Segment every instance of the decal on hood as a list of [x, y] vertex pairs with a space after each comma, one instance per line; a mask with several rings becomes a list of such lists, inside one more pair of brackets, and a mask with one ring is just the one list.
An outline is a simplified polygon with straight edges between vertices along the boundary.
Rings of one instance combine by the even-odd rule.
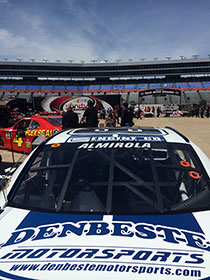
[[[189, 276], [184, 279], [199, 279], [208, 264], [205, 257], [210, 252], [210, 244], [195, 218], [193, 214], [136, 216], [120, 216], [86, 215], [61, 214], [30, 212], [22, 221], [1, 246], [0, 251], [0, 263], [10, 265], [9, 271], [19, 273], [27, 272], [32, 274], [35, 279], [35, 273], [52, 272], [50, 271], [59, 272], [70, 271], [71, 273], [80, 271], [119, 272], [148, 275], [168, 275], [170, 280], [172, 275], [183, 276]], [[17, 276], [0, 271], [0, 276], [12, 279], [30, 279]]]

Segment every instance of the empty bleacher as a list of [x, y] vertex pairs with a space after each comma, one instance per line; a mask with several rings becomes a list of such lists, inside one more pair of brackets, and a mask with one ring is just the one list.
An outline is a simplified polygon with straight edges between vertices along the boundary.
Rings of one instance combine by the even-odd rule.
[[162, 86], [163, 89], [173, 89], [174, 88], [174, 84], [172, 83], [163, 83]]
[[65, 86], [57, 85], [55, 85], [54, 88], [54, 93], [65, 93]]
[[36, 93], [39, 92], [40, 88], [40, 85], [29, 85], [27, 90], [28, 92], [32, 92]]
[[201, 83], [199, 82], [189, 82], [190, 89], [193, 90], [202, 90], [203, 89]]
[[175, 83], [175, 88], [183, 90], [189, 90], [189, 87], [187, 83], [179, 82], [181, 83]]
[[75, 94], [79, 95], [86, 94], [120, 94], [123, 100], [129, 100], [138, 103], [139, 99], [141, 99], [142, 104], [176, 104], [181, 102], [179, 97], [167, 94], [164, 96], [147, 96], [139, 97], [139, 93], [145, 90], [154, 89], [164, 90], [165, 89], [177, 89], [182, 90], [182, 94], [181, 101], [183, 104], [198, 103], [202, 100], [206, 100], [207, 103], [210, 103], [210, 82], [206, 81], [190, 81], [188, 78], [187, 82], [165, 82], [160, 83], [158, 79], [153, 83], [150, 82], [146, 83], [140, 79], [138, 83], [128, 83], [128, 81], [124, 81], [119, 83], [101, 84], [88, 84], [83, 81], [81, 86], [78, 81], [77, 83], [68, 85], [67, 82], [63, 83], [55, 84], [55, 81], [51, 84], [18, 84], [16, 81], [11, 84], [7, 84], [4, 81], [0, 87], [0, 100], [6, 100], [12, 97], [26, 98], [27, 99], [33, 96], [39, 96], [43, 94], [43, 96], [55, 96], [68, 94], [70, 95]]
[[143, 90], [148, 89], [148, 84], [137, 84], [137, 91], [139, 91]]
[[203, 82], [204, 89], [209, 90], [210, 90], [210, 82]]
[[41, 93], [51, 93], [53, 90], [53, 86], [51, 85], [42, 85], [41, 89]]
[[14, 85], [5, 85], [3, 84], [0, 89], [1, 92], [9, 92], [13, 90], [14, 89]]
[[15, 92], [25, 92], [27, 87], [26, 85], [15, 85], [15, 86], [13, 90]]
[[66, 89], [67, 91], [67, 93], [72, 94], [73, 93], [74, 94], [78, 92], [78, 89], [76, 85], [67, 85]]
[[80, 86], [78, 87], [79, 93], [82, 93], [83, 94], [88, 92], [88, 87], [90, 86], [86, 85], [84, 86]]
[[101, 93], [106, 93], [104, 92], [109, 93], [112, 91], [112, 85], [110, 84], [106, 85], [101, 85], [101, 90], [100, 88]]
[[123, 91], [124, 85], [122, 84], [115, 84], [117, 85], [113, 85], [113, 92], [116, 93], [121, 93], [119, 92]]
[[134, 92], [136, 89], [136, 84], [126, 84], [125, 83], [124, 92]]
[[91, 93], [98, 93], [98, 92], [100, 89], [100, 85], [90, 85], [88, 89], [88, 92]]
[[150, 85], [149, 83], [149, 88], [152, 89], [161, 89], [162, 87], [160, 83], [151, 83]]

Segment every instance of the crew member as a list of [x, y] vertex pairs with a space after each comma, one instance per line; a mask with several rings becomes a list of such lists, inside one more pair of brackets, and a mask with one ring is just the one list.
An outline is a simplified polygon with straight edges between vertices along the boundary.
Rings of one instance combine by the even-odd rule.
[[71, 128], [78, 128], [79, 126], [78, 122], [79, 122], [78, 118], [78, 114], [74, 112], [72, 107], [71, 106], [70, 104], [67, 108], [67, 110], [64, 114], [63, 112], [62, 119], [62, 129]]
[[85, 125], [88, 127], [98, 127], [98, 120], [97, 109], [93, 106], [93, 102], [90, 100], [89, 99], [87, 104], [88, 106], [85, 111], [81, 120], [81, 124], [85, 119]]
[[128, 104], [129, 103], [125, 102], [123, 104], [121, 115], [121, 127], [125, 126], [129, 126], [130, 127], [134, 125], [133, 120], [133, 112], [129, 110], [128, 109]]

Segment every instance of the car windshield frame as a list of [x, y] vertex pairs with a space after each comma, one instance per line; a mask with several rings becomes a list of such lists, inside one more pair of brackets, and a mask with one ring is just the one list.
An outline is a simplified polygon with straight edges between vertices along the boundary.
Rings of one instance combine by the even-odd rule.
[[62, 126], [62, 117], [48, 117], [44, 119], [49, 122], [51, 125], [56, 126]]
[[[8, 205], [11, 206], [26, 209], [59, 213], [94, 214], [112, 214], [135, 215], [147, 214], [151, 215], [156, 214], [168, 214], [180, 212], [192, 212], [210, 209], [210, 204], [206, 201], [210, 196], [210, 186], [209, 177], [200, 160], [193, 149], [189, 144], [174, 143], [144, 142], [139, 143], [129, 142], [116, 142], [108, 141], [101, 144], [92, 142], [86, 143], [67, 143], [47, 145], [43, 145], [39, 147], [30, 160], [30, 163], [24, 168], [23, 173], [19, 176], [8, 197]], [[120, 200], [121, 191], [126, 192], [132, 204], [134, 204], [131, 198], [135, 197], [144, 202], [147, 206], [139, 206], [137, 201], [135, 207], [130, 211], [121, 209], [119, 205], [114, 211], [114, 201]], [[36, 190], [42, 194], [40, 206], [35, 202], [26, 204], [27, 195], [22, 195], [30, 188], [31, 181], [35, 186]], [[173, 200], [167, 190], [169, 183], [172, 191], [176, 186], [180, 193], [175, 189], [174, 194], [184, 199], [171, 205], [167, 200]], [[141, 161], [145, 161], [146, 167], [143, 172], [138, 174], [139, 169], [128, 164], [128, 156], [132, 155], [133, 163], [142, 167]], [[78, 163], [87, 160], [87, 158], [96, 155], [101, 159], [101, 165], [96, 163], [91, 169], [93, 163], [92, 158], [84, 164], [78, 170]], [[78, 175], [74, 188], [72, 183], [75, 176], [75, 170], [86, 171], [86, 178], [80, 179]], [[60, 186], [59, 195], [55, 198], [55, 182], [60, 185], [60, 181], [55, 178], [60, 172], [66, 170], [60, 178], [62, 182]], [[67, 193], [70, 188], [79, 189], [78, 193], [70, 200], [66, 199]], [[66, 154], [70, 150], [71, 152], [68, 156], [69, 162], [58, 162], [58, 157]], [[97, 181], [100, 175], [89, 176], [94, 170], [99, 173], [105, 171], [106, 176], [101, 176], [101, 181]], [[41, 177], [47, 176], [46, 190], [42, 191]], [[97, 190], [105, 188], [99, 200]], [[80, 208], [82, 203], [93, 204], [94, 207], [87, 206]], [[38, 183], [35, 181], [37, 174], [41, 174]], [[72, 205], [73, 198], [76, 201], [77, 207]], [[186, 183], [188, 187], [191, 196], [186, 192]], [[120, 179], [116, 179], [116, 170], [118, 171]], [[176, 178], [172, 180], [170, 177], [174, 172]], [[45, 152], [48, 158], [43, 160]], [[54, 164], [49, 163], [50, 160], [55, 161]], [[29, 187], [25, 187], [30, 180]], [[167, 173], [169, 173], [166, 181], [165, 178]], [[205, 205], [200, 205], [203, 200]], [[125, 154], [125, 161], [122, 154]], [[165, 163], [170, 160], [170, 164]], [[39, 159], [40, 154], [43, 158]], [[104, 202], [102, 206], [101, 199]], [[90, 183], [89, 177], [92, 178]], [[137, 148], [132, 148], [136, 145]], [[180, 157], [178, 161], [177, 156]], [[169, 195], [170, 199], [166, 196]]]

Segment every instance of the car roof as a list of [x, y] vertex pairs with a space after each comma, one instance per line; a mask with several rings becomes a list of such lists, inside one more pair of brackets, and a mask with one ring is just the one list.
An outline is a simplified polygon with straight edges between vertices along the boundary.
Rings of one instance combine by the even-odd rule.
[[47, 114], [49, 115], [33, 115], [30, 117], [37, 118], [41, 119], [40, 118], [42, 119], [53, 118], [59, 118], [63, 116], [59, 115], [55, 115], [51, 114], [53, 115]]
[[[81, 143], [84, 136], [85, 138], [86, 142], [89, 136], [89, 141], [91, 141], [91, 137], [119, 137], [123, 135], [128, 137], [131, 136], [141, 136], [145, 137], [145, 141], [155, 141], [155, 139], [160, 139], [165, 142], [182, 143], [189, 144], [190, 140], [185, 136], [178, 131], [173, 128], [169, 127], [160, 128], [158, 127], [142, 127], [144, 126], [138, 127], [130, 127], [129, 128], [123, 127], [107, 128], [109, 127], [97, 128], [85, 128], [71, 129], [63, 130], [51, 137], [47, 143], [47, 144], [62, 143], [71, 142], [71, 139], [77, 137], [81, 139]], [[110, 138], [106, 140], [110, 142]], [[104, 138], [103, 141], [107, 139]], [[129, 139], [132, 141], [132, 138]], [[161, 140], [157, 140], [158, 142]]]

